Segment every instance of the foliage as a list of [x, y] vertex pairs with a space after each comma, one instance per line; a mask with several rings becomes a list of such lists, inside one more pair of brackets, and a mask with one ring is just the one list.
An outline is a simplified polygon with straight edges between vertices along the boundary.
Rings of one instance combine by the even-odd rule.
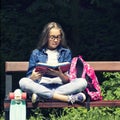
[[[38, 41], [38, 37], [44, 25], [50, 21], [55, 21], [60, 23], [63, 27], [65, 31], [68, 44], [72, 50], [74, 55], [82, 54], [86, 59], [91, 60], [116, 60], [120, 59], [120, 57], [116, 54], [119, 54], [119, 37], [120, 39], [119, 32], [120, 27], [119, 18], [119, 9], [120, 3], [115, 0], [110, 0], [109, 3], [105, 1], [95, 0], [86, 0], [82, 1], [78, 0], [75, 2], [71, 0], [55, 0], [47, 1], [42, 0], [28, 1], [21, 0], [9, 2], [10, 1], [6, 0], [2, 2], [2, 8], [0, 13], [1, 23], [1, 42], [2, 40], [1, 48], [2, 52], [3, 60], [28, 60], [31, 52], [36, 46]], [[74, 45], [73, 42], [71, 42], [74, 41]]]
[[1, 115], [0, 113], [0, 120], [4, 120], [4, 115], [3, 114]]
[[106, 73], [104, 72], [103, 74], [106, 80], [102, 83], [102, 92], [105, 100], [111, 100], [116, 99], [120, 100], [120, 86], [119, 88], [120, 84], [120, 72], [109, 73], [111, 72]]
[[45, 118], [42, 114], [40, 109], [39, 108], [35, 108], [37, 109], [33, 110], [34, 114], [34, 116], [32, 116], [31, 115], [30, 120], [45, 120]]
[[106, 120], [104, 119], [109, 120], [119, 120], [120, 118], [120, 108], [118, 107], [114, 108], [106, 107], [96, 108], [98, 107], [91, 108], [88, 112], [86, 108], [78, 107], [80, 108], [65, 108], [59, 116], [57, 112], [57, 111], [53, 109], [54, 110], [50, 112], [48, 116], [43, 117], [43, 113], [41, 117], [40, 115], [42, 114], [38, 112], [38, 114], [41, 114], [37, 116], [39, 117], [35, 117], [31, 116], [29, 120]]
[[[114, 109], [106, 107], [104, 108], [100, 108], [94, 107], [96, 108], [91, 108], [90, 111], [88, 111], [84, 108], [76, 108], [78, 109], [72, 108], [68, 108], [64, 109], [63, 114], [60, 116], [56, 118], [56, 116], [53, 117], [52, 115], [53, 118], [50, 119], [53, 120], [55, 119], [56, 120], [106, 120], [104, 119], [109, 120], [114, 120], [112, 119], [117, 120], [119, 120], [120, 116], [119, 113], [114, 113]], [[119, 111], [120, 111], [120, 108], [115, 108]]]

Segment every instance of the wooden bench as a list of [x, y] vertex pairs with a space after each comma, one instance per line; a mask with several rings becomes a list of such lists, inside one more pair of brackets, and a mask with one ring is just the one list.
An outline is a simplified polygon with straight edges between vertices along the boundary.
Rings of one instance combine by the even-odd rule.
[[[12, 91], [12, 74], [16, 72], [26, 72], [28, 67], [28, 62], [26, 61], [22, 62], [24, 61], [19, 62], [21, 61], [15, 62], [7, 61], [5, 64], [5, 69], [6, 77], [5, 75], [6, 83], [6, 88], [5, 93], [7, 97], [10, 91]], [[76, 103], [72, 105], [67, 103], [68, 102], [64, 102], [58, 101], [51, 100], [47, 101], [41, 101], [35, 106], [33, 105], [31, 101], [26, 101], [27, 108], [32, 108], [36, 107], [45, 108], [57, 108], [70, 107], [74, 107], [87, 106], [87, 102], [86, 102], [82, 104], [78, 104]], [[120, 70], [120, 61], [97, 61], [91, 62], [93, 61], [88, 61], [89, 64], [93, 67], [95, 71], [114, 72], [119, 72]], [[94, 101], [90, 102], [90, 106], [92, 107], [96, 107], [105, 106], [112, 107], [119, 106], [120, 108], [120, 100], [103, 100], [101, 101]], [[5, 111], [9, 110], [10, 102], [10, 100], [5, 99], [4, 102], [4, 109]]]

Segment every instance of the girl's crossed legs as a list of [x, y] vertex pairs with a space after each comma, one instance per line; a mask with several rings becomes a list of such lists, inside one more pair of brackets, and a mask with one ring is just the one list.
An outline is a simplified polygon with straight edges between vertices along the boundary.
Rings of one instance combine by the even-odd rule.
[[70, 97], [71, 95], [79, 93], [83, 91], [87, 86], [87, 81], [85, 79], [81, 78], [77, 78], [74, 80], [66, 84], [60, 85], [62, 84], [41, 84], [43, 83], [39, 84], [39, 83], [34, 81], [30, 79], [25, 77], [26, 78], [22, 78], [19, 83], [20, 86], [22, 90], [27, 91], [25, 92], [30, 92], [35, 93], [40, 96], [45, 98], [54, 99], [60, 100], [63, 101], [71, 101], [72, 98]]

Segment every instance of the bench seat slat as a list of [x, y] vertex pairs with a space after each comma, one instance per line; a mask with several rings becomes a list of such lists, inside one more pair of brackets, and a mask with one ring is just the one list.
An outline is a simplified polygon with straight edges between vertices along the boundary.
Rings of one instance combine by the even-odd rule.
[[[76, 104], [78, 103], [73, 104], [69, 104], [66, 102], [53, 101], [39, 102], [35, 105], [33, 105], [31, 101], [27, 101], [26, 104], [28, 109], [29, 108], [39, 107], [42, 108], [57, 108], [72, 107], [81, 107], [86, 105], [86, 102], [81, 104]], [[94, 101], [90, 102], [90, 107], [106, 107], [104, 106], [109, 107], [117, 107], [115, 106], [120, 107], [120, 100], [103, 100], [101, 101]], [[6, 101], [8, 102], [4, 102], [4, 109], [6, 109], [10, 107], [10, 102]]]
[[[44, 108], [57, 108], [72, 107], [81, 107], [79, 106], [83, 107], [81, 106], [86, 106], [86, 102], [81, 104], [78, 104], [76, 103], [72, 105], [73, 104], [69, 104], [66, 102], [52, 102], [48, 101], [50, 102], [39, 102], [37, 105], [37, 107]], [[90, 102], [90, 107], [103, 107], [107, 106], [108, 107], [119, 106], [120, 108], [120, 101], [118, 100], [109, 101], [107, 100], [108, 101], [103, 100], [101, 101], [96, 101]], [[34, 107], [32, 103], [33, 102], [27, 102], [27, 107], [29, 108], [33, 108]]]

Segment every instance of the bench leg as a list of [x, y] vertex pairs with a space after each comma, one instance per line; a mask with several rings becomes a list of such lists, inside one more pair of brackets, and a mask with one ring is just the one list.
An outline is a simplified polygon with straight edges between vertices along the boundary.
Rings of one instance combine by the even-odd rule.
[[9, 110], [5, 110], [5, 115], [4, 116], [5, 120], [9, 120]]
[[6, 74], [6, 78], [4, 79], [6, 79], [5, 84], [5, 97], [7, 97], [10, 91], [11, 93], [12, 89], [12, 75], [10, 75]]
[[5, 98], [4, 101], [4, 116], [5, 120], [9, 120], [9, 108], [10, 100], [9, 100]]

